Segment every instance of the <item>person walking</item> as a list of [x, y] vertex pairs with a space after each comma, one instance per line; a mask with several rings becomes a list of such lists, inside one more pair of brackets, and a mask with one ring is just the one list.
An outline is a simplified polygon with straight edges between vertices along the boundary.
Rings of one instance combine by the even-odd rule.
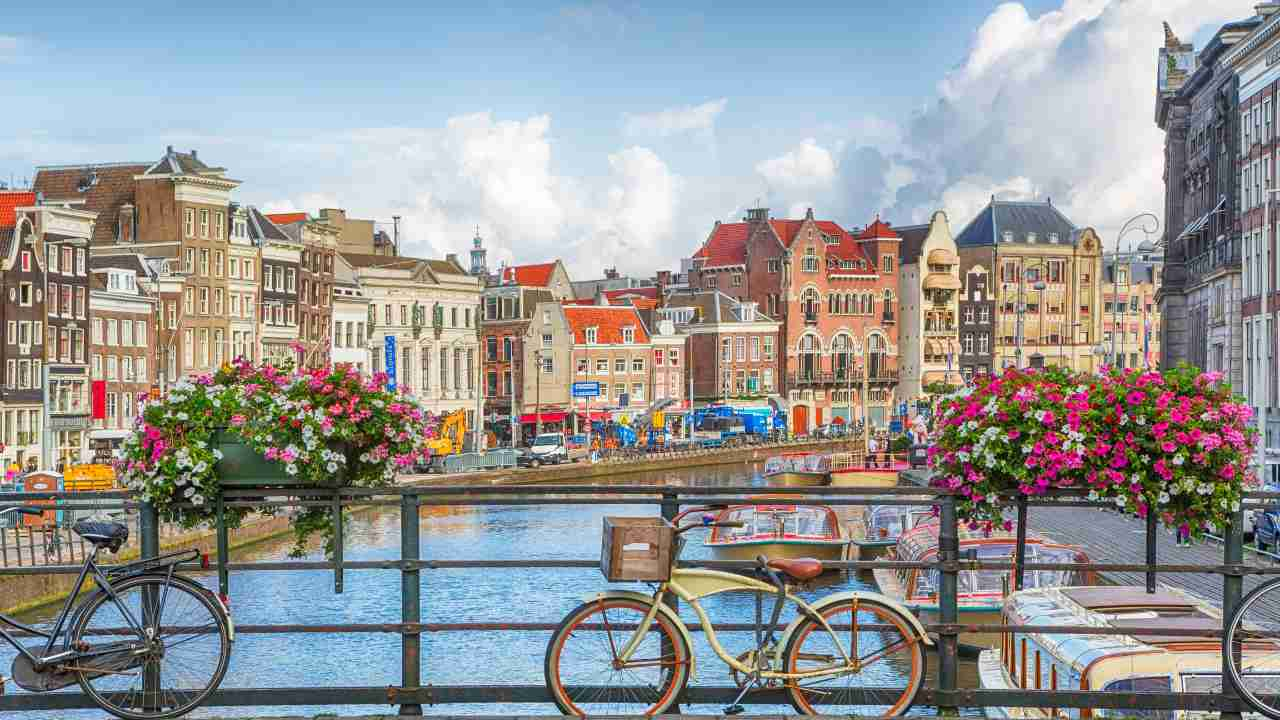
[[1181, 524], [1176, 531], [1176, 543], [1178, 547], [1190, 547], [1192, 544], [1190, 539], [1189, 528], [1186, 524]]

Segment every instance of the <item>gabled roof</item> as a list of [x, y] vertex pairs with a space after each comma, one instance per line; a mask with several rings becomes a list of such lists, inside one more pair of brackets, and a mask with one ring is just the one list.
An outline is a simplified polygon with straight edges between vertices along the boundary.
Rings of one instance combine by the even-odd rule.
[[297, 222], [307, 221], [308, 217], [307, 212], [292, 212], [288, 213], [270, 213], [265, 216], [278, 225], [285, 225]]
[[513, 284], [530, 287], [545, 287], [549, 282], [557, 264], [556, 262], [510, 266], [502, 268], [500, 282], [504, 284]]
[[576, 344], [586, 344], [586, 329], [592, 327], [596, 328], [596, 344], [623, 344], [623, 327], [634, 327], [634, 344], [645, 344], [650, 342], [649, 333], [636, 308], [629, 306], [592, 306], [564, 305], [563, 310]]
[[108, 269], [118, 269], [134, 271], [139, 279], [146, 279], [151, 273], [142, 256], [137, 254], [103, 255], [91, 253], [89, 259], [89, 267], [91, 271], [104, 271]]
[[[709, 268], [746, 264], [746, 243], [750, 230], [750, 223], [718, 223], [709, 238], [693, 257], [704, 259], [703, 268]], [[827, 245], [827, 252], [843, 259], [852, 259], [866, 256], [854, 243], [852, 236], [838, 224], [832, 221], [816, 220], [814, 225], [825, 235], [839, 238], [841, 242]], [[770, 226], [785, 248], [792, 246], [805, 220], [768, 219]]]
[[258, 245], [265, 241], [293, 241], [291, 237], [270, 220], [270, 216], [263, 213], [257, 208], [253, 206], [246, 206], [246, 211], [250, 236]]
[[225, 168], [211, 167], [199, 160], [195, 149], [188, 153], [175, 152], [172, 146], [168, 146], [165, 155], [145, 170], [142, 174], [147, 175], [220, 175], [225, 172]]
[[[690, 325], [744, 322], [738, 312], [741, 305], [736, 299], [719, 290], [674, 291], [667, 299], [666, 309], [693, 308], [697, 311]], [[774, 320], [756, 308], [754, 322], [773, 322]]]
[[899, 265], [914, 264], [918, 261], [923, 246], [931, 226], [928, 224], [901, 226], [895, 229], [901, 240], [899, 247]]
[[36, 193], [29, 191], [0, 191], [0, 228], [7, 228], [16, 226], [16, 208], [34, 206], [36, 202]]
[[98, 244], [115, 242], [121, 205], [134, 202], [136, 182], [135, 176], [142, 174], [149, 166], [144, 163], [115, 163], [102, 165], [47, 166], [38, 168], [32, 190], [43, 194], [46, 204], [72, 203], [73, 208], [97, 213], [92, 241]]
[[1056, 234], [1060, 244], [1075, 244], [1077, 227], [1049, 202], [1021, 201], [1001, 201], [993, 199], [955, 238], [957, 247], [991, 246], [1005, 243], [1005, 232], [1011, 233], [1013, 243], [1026, 244], [1030, 233], [1035, 233], [1037, 244], [1050, 242], [1050, 236]]
[[471, 276], [458, 263], [448, 260], [441, 260], [428, 259], [422, 260], [432, 272], [436, 274], [458, 275]]
[[893, 230], [889, 224], [878, 218], [861, 233], [857, 236], [859, 241], [882, 239], [900, 239], [900, 236]]
[[342, 252], [341, 256], [355, 269], [388, 269], [411, 270], [417, 267], [420, 260], [398, 256], [387, 256], [371, 254]]

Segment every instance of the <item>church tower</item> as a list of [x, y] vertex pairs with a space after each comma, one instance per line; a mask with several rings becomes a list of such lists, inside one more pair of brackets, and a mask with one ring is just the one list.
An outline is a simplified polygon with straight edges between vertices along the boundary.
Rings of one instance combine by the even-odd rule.
[[470, 274], [474, 276], [481, 277], [487, 276], [487, 251], [483, 246], [483, 242], [477, 225], [476, 234], [473, 240], [473, 247], [470, 254], [471, 258]]

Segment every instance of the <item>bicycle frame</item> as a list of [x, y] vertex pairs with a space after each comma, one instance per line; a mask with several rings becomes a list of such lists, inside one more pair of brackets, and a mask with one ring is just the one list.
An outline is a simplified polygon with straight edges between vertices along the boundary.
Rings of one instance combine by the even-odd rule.
[[[631, 638], [618, 654], [618, 661], [624, 664], [630, 662], [641, 640], [648, 631], [656, 617], [665, 594], [669, 591], [692, 607], [713, 651], [728, 666], [741, 673], [750, 674], [756, 671], [729, 654], [720, 643], [713, 624], [700, 603], [699, 599], [725, 592], [754, 592], [777, 596], [777, 587], [746, 576], [706, 569], [674, 568], [670, 579], [659, 586], [653, 597], [653, 603]], [[766, 669], [760, 673], [760, 678], [795, 680], [833, 675], [859, 669], [858, 660], [850, 658], [831, 627], [814, 608], [788, 591], [783, 594], [785, 602], [795, 604], [801, 613], [819, 622], [835, 643], [841, 654], [840, 662], [829, 667], [801, 673], [788, 673]], [[778, 661], [781, 650], [776, 645], [772, 661]], [[684, 625], [678, 617], [673, 617], [674, 621]]]

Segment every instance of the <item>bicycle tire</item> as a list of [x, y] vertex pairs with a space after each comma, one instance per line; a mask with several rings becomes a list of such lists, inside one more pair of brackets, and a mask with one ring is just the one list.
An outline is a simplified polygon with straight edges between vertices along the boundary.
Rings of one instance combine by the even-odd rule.
[[[1226, 633], [1223, 637], [1221, 649], [1223, 656], [1232, 658], [1227, 664], [1240, 697], [1257, 712], [1273, 720], [1280, 720], [1280, 698], [1269, 704], [1250, 688], [1232, 651], [1238, 636], [1246, 634], [1243, 629], [1246, 622], [1246, 614], [1270, 592], [1280, 590], [1280, 577], [1264, 583], [1255, 588], [1243, 597], [1233, 612]], [[1273, 642], [1280, 642], [1280, 616], [1275, 625], [1268, 631], [1261, 633], [1264, 638]], [[1273, 600], [1280, 607], [1280, 592]]]
[[[692, 658], [692, 650], [673, 621], [659, 611], [649, 632], [657, 631], [657, 637], [641, 639], [648, 646], [637, 653], [653, 652], [654, 641], [671, 644], [673, 661], [662, 664], [663, 655], [658, 658], [660, 683], [653, 687], [652, 700], [643, 700], [631, 686], [620, 685], [620, 694], [636, 697], [645, 708], [639, 711], [619, 711], [621, 702], [612, 703], [604, 690], [594, 690], [588, 693], [594, 707], [585, 709], [578, 706], [589, 704], [583, 699], [575, 700], [571, 691], [572, 684], [564, 683], [566, 644], [577, 629], [590, 621], [592, 625], [603, 625], [613, 648], [619, 651], [630, 636], [630, 631], [611, 631], [605, 622], [609, 610], [626, 611], [615, 615], [611, 622], [625, 624], [638, 622], [652, 606], [652, 601], [629, 598], [607, 597], [582, 604], [566, 615], [548, 643], [544, 664], [545, 683], [559, 710], [566, 715], [655, 715], [663, 713], [680, 698], [688, 681]], [[594, 667], [610, 661], [598, 658], [585, 661]], [[609, 705], [613, 712], [593, 712], [589, 710], [603, 710], [594, 705]], [[610, 668], [614, 677], [621, 675], [627, 668]], [[610, 648], [597, 640], [601, 651]], [[593, 621], [593, 615], [602, 618]]]
[[[76, 671], [82, 690], [103, 710], [125, 720], [160, 720], [184, 715], [199, 707], [220, 684], [228, 667], [232, 641], [229, 621], [221, 604], [202, 586], [184, 577], [145, 574], [128, 578], [111, 586], [112, 593], [128, 606], [132, 593], [138, 591], [139, 609], [127, 608], [136, 622], [145, 623], [141, 609], [142, 598], [151, 593], [163, 603], [155, 629], [163, 631], [166, 619], [177, 622], [167, 611], [180, 599], [188, 600], [198, 622], [208, 622], [203, 625], [171, 625], [175, 629], [196, 628], [182, 635], [195, 637], [216, 635], [217, 652], [207, 679], [191, 690], [170, 688], [161, 691], [143, 692], [130, 688], [120, 691], [109, 690], [110, 681], [131, 677], [139, 679], [124, 682], [144, 682], [146, 673], [153, 670], [165, 678], [165, 669], [173, 676], [176, 659], [161, 669], [164, 659], [175, 655], [174, 648], [192, 641], [178, 640], [165, 644], [159, 657], [148, 657], [134, 674], [123, 674], [137, 662], [123, 657], [105, 656], [90, 667], [111, 672]], [[110, 628], [121, 628], [119, 608], [106, 592], [99, 590], [76, 611], [76, 621], [68, 637], [72, 647], [78, 647], [103, 633], [89, 630], [97, 615]], [[182, 663], [181, 670], [189, 672], [190, 667]], [[192, 648], [186, 646], [182, 652], [189, 653]]]
[[[806, 715], [887, 716], [896, 717], [904, 715], [912, 707], [924, 682], [927, 670], [927, 655], [924, 650], [924, 639], [916, 629], [912, 621], [890, 605], [873, 599], [861, 597], [843, 599], [819, 605], [813, 609], [831, 625], [851, 624], [865, 610], [878, 621], [870, 624], [892, 626], [907, 644], [910, 672], [903, 688], [884, 696], [885, 702], [868, 704], [853, 701], [856, 695], [875, 691], [866, 687], [856, 691], [849, 687], [848, 707], [816, 709], [810, 695], [833, 701], [840, 699], [839, 689], [825, 686], [813, 693], [807, 690], [826, 680], [816, 679], [809, 684], [802, 680], [787, 679], [786, 686], [789, 699], [795, 711]], [[806, 640], [812, 637], [831, 639], [825, 628], [811, 617], [806, 616], [791, 634], [783, 653], [784, 671], [789, 674], [802, 672], [807, 669], [799, 665], [801, 650]], [[875, 655], [863, 655], [861, 646], [855, 653], [851, 647], [844, 647], [843, 653], [861, 658]], [[878, 682], [885, 677], [897, 677], [901, 675], [900, 669], [886, 675], [882, 673], [870, 679]], [[857, 677], [863, 672], [828, 676], [829, 680]], [[859, 631], [856, 636], [860, 645], [863, 633], [882, 633], [888, 631], [874, 629]], [[837, 653], [824, 653], [821, 662], [829, 662]], [[836, 617], [848, 609], [848, 617], [842, 620]], [[866, 710], [885, 704], [886, 710]], [[900, 665], [904, 659], [899, 655], [896, 659]], [[838, 640], [841, 630], [835, 630]]]

